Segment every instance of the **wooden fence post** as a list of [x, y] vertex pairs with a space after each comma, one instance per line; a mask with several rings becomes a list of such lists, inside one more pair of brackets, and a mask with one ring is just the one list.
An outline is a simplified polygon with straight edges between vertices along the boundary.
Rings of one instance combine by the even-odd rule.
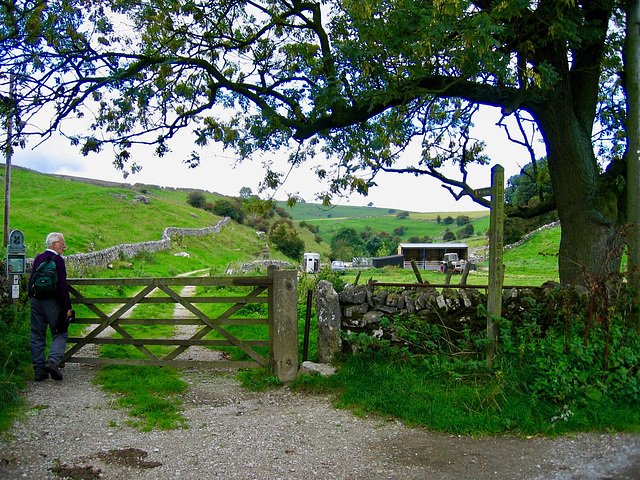
[[269, 337], [271, 364], [275, 374], [281, 381], [286, 382], [294, 380], [298, 373], [298, 334], [297, 301], [297, 270], [282, 270], [271, 266], [268, 270], [268, 276], [272, 279], [273, 284], [269, 292]]
[[504, 278], [503, 255], [504, 234], [503, 230], [504, 218], [504, 169], [501, 165], [497, 165], [492, 168], [492, 196], [490, 218], [489, 272], [488, 298], [487, 309], [487, 333], [489, 344], [486, 354], [487, 365], [492, 369], [497, 348], [498, 338], [497, 331], [494, 319], [501, 316], [502, 292]]

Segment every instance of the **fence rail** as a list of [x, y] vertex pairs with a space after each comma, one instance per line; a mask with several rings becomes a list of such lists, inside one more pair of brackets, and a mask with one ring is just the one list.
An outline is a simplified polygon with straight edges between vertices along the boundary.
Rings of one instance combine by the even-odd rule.
[[[196, 366], [219, 367], [269, 367], [284, 381], [292, 380], [297, 374], [297, 279], [295, 271], [270, 268], [267, 277], [205, 277], [68, 279], [73, 304], [87, 306], [87, 314], [76, 318], [74, 323], [88, 325], [87, 332], [84, 336], [70, 337], [68, 342], [71, 346], [66, 352], [64, 361], [74, 363], [170, 366], [179, 367]], [[246, 354], [249, 360], [227, 361], [205, 361], [181, 360], [176, 358], [192, 346], [207, 347], [235, 346]], [[132, 325], [190, 327], [187, 338], [136, 338], [127, 327]], [[93, 345], [113, 345], [134, 346], [145, 358], [111, 358], [95, 356], [80, 356], [82, 350]], [[190, 314], [186, 319], [172, 314], [169, 318], [131, 317], [131, 313], [137, 305], [167, 304], [180, 305]], [[267, 338], [240, 338], [229, 330], [229, 326], [247, 326], [264, 324], [267, 328]], [[267, 316], [248, 317], [240, 316], [242, 308], [251, 304], [267, 304]], [[184, 295], [184, 287], [199, 287], [224, 289], [232, 295], [228, 296], [200, 292], [196, 295]], [[215, 314], [207, 313], [206, 305], [221, 304], [223, 311]], [[105, 287], [111, 291], [109, 295], [97, 296], [93, 287]], [[136, 291], [130, 296], [112, 296], [128, 287]], [[244, 295], [238, 294], [236, 287], [244, 287], [249, 292]], [[255, 347], [268, 347], [268, 354], [261, 354]], [[172, 348], [168, 353], [159, 351], [157, 347]], [[216, 333], [220, 338], [206, 338], [209, 333]]]
[[[489, 287], [488, 285], [457, 284], [443, 283], [431, 283], [427, 282], [413, 283], [391, 282], [383, 282], [372, 280], [367, 283], [371, 291], [377, 287], [389, 287], [412, 288], [432, 288], [463, 289], [474, 289], [487, 291]], [[536, 286], [514, 285], [503, 285], [502, 290], [519, 289], [527, 289], [554, 288], [556, 285], [546, 285], [541, 285]]]

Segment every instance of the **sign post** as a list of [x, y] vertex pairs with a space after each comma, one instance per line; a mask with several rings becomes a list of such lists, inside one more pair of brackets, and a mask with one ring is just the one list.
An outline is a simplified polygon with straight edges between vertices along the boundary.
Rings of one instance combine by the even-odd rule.
[[475, 195], [481, 197], [490, 195], [492, 198], [491, 202], [489, 240], [489, 271], [487, 317], [487, 333], [489, 344], [486, 354], [487, 365], [493, 368], [498, 341], [495, 319], [501, 317], [502, 297], [502, 292], [504, 277], [503, 255], [504, 241], [504, 169], [501, 165], [497, 165], [492, 168], [492, 177], [491, 187], [476, 190]]
[[26, 274], [26, 247], [23, 234], [19, 229], [15, 229], [10, 232], [7, 247], [7, 258], [6, 263], [8, 283], [11, 289], [11, 297], [15, 305], [20, 293], [19, 275]]

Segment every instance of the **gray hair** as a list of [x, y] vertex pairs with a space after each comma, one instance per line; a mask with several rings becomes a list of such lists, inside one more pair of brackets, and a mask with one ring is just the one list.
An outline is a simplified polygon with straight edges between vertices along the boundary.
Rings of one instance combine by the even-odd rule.
[[59, 241], [63, 238], [63, 234], [58, 232], [52, 232], [51, 234], [50, 232], [46, 238], [46, 248], [50, 248], [54, 242]]

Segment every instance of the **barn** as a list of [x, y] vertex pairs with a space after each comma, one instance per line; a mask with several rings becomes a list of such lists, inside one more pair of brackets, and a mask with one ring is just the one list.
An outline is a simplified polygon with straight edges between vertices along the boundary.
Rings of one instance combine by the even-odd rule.
[[437, 270], [446, 253], [457, 253], [460, 260], [468, 260], [468, 244], [452, 242], [450, 243], [400, 243], [398, 246], [398, 254], [403, 256], [404, 260], [404, 268], [412, 269], [411, 262], [415, 261], [418, 268], [425, 270]]
[[398, 266], [402, 267], [404, 259], [402, 255], [390, 255], [392, 256], [375, 257], [372, 259], [372, 263], [375, 268], [382, 268], [386, 266]]

